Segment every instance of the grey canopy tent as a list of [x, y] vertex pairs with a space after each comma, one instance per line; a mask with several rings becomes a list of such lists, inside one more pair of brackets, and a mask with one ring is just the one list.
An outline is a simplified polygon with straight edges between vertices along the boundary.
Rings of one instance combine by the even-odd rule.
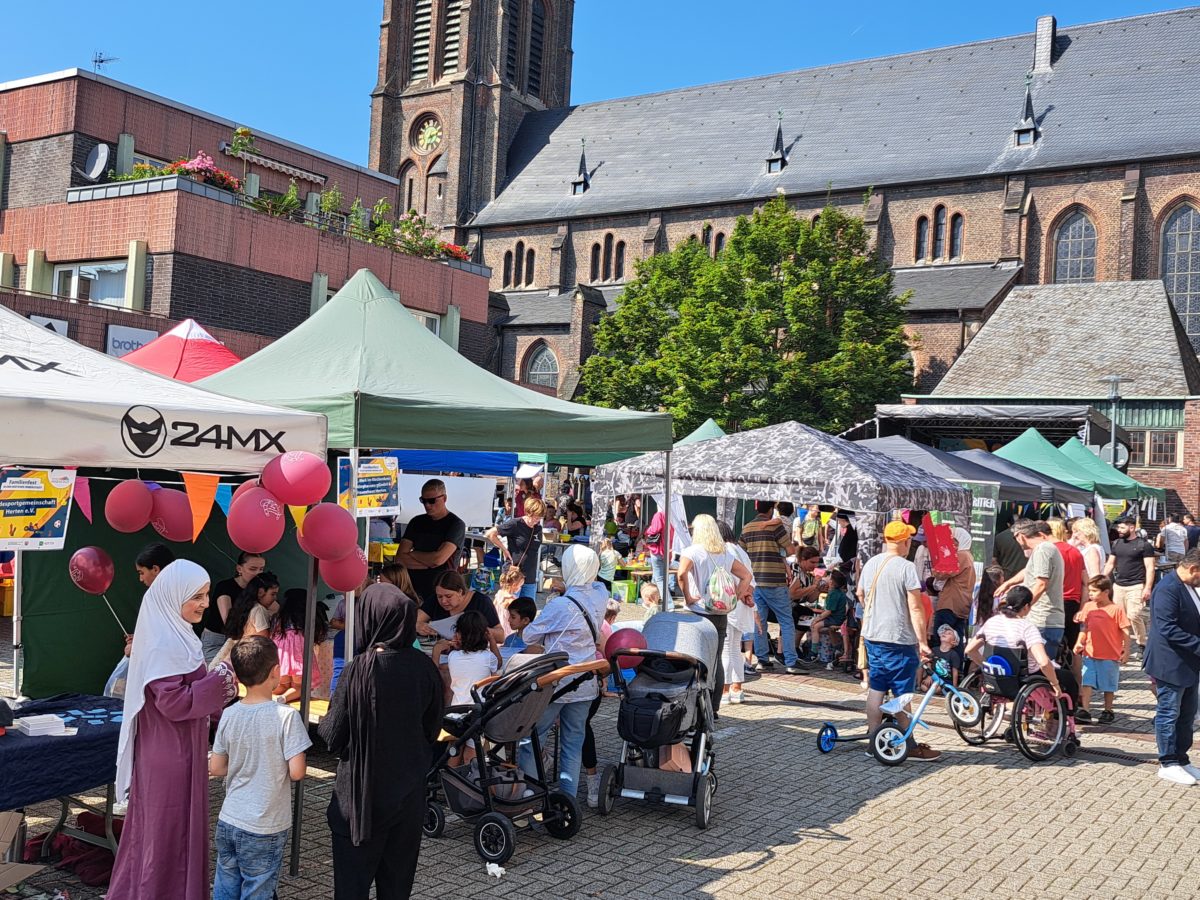
[[[680, 494], [717, 497], [720, 517], [729, 519], [735, 500], [789, 500], [797, 504], [820, 503], [858, 512], [859, 554], [863, 559], [880, 548], [879, 535], [892, 509], [934, 509], [951, 513], [965, 525], [970, 511], [971, 493], [966, 489], [912, 465], [793, 421], [679, 447], [670, 455], [672, 489]], [[663, 490], [666, 462], [664, 453], [654, 452], [596, 468], [593, 478], [593, 502], [600, 507], [618, 494], [657, 492]]]
[[1043, 502], [1076, 503], [1090, 506], [1094, 498], [1091, 492], [1043, 474], [1034, 470], [1002, 458], [983, 450], [972, 449], [960, 451], [953, 451], [952, 455], [1007, 475], [1038, 484], [1042, 489], [1039, 500]]
[[890, 436], [881, 438], [864, 440], [857, 443], [882, 454], [911, 464], [947, 480], [983, 483], [991, 482], [999, 485], [999, 499], [1007, 501], [1036, 502], [1041, 498], [1042, 485], [1019, 478], [1010, 473], [988, 467], [946, 451], [914, 442], [899, 436]]

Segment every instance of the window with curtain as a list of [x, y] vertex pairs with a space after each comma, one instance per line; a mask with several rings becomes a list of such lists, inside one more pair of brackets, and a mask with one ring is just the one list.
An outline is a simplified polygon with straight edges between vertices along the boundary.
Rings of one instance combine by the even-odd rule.
[[524, 382], [552, 389], [558, 389], [559, 367], [556, 357], [549, 347], [543, 344], [532, 353], [527, 362]]
[[950, 240], [950, 255], [951, 259], [957, 259], [961, 258], [963, 251], [963, 243], [964, 221], [962, 214], [955, 214], [951, 217]]
[[1066, 218], [1057, 229], [1054, 240], [1054, 282], [1059, 284], [1088, 283], [1096, 281], [1096, 230], [1090, 218], [1081, 211], [1076, 211]]
[[922, 216], [917, 219], [914, 258], [918, 262], [924, 261], [927, 257], [928, 247], [928, 241], [929, 221], [926, 216]]
[[1200, 350], [1200, 209], [1187, 203], [1173, 211], [1163, 225], [1161, 275], [1165, 288], [1177, 311], [1194, 348]]
[[932, 258], [936, 260], [944, 259], [945, 253], [946, 213], [945, 207], [939, 206], [934, 210], [933, 237], [933, 247]]
[[413, 82], [427, 78], [429, 73], [430, 45], [433, 0], [416, 0], [413, 9], [413, 18], [409, 76], [409, 80]]

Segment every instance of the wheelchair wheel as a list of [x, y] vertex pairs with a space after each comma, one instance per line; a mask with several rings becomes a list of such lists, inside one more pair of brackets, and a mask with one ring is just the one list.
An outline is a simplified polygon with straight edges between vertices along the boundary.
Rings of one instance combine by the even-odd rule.
[[830, 753], [835, 747], [838, 735], [836, 727], [830, 723], [824, 723], [817, 736], [817, 743], [818, 749], [821, 753], [826, 754]]
[[1040, 678], [1026, 683], [1019, 691], [1013, 705], [1013, 737], [1022, 754], [1032, 761], [1043, 761], [1052, 757], [1062, 746], [1068, 731], [1066, 703], [1057, 698], [1048, 683]]
[[875, 728], [871, 733], [868, 739], [872, 755], [881, 763], [887, 766], [897, 766], [904, 762], [908, 754], [908, 744], [904, 736], [904, 732], [894, 724], [884, 723]]

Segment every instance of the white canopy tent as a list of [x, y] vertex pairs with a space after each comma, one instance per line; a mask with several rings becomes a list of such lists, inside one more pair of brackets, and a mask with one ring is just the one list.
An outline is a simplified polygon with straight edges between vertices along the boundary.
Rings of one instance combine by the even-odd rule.
[[6, 308], [0, 306], [0, 421], [4, 421], [4, 438], [0, 446], [0, 461], [38, 466], [145, 467], [223, 472], [256, 472], [283, 450], [307, 450], [323, 456], [326, 450], [326, 419], [323, 415], [235, 399], [156, 375], [81, 345], [35, 323]]

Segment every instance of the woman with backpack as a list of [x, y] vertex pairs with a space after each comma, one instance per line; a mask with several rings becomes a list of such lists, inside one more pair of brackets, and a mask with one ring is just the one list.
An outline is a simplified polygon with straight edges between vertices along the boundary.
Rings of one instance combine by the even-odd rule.
[[677, 579], [689, 610], [705, 617], [716, 627], [719, 639], [715, 683], [712, 696], [712, 706], [715, 713], [719, 711], [724, 682], [723, 667], [720, 663], [726, 638], [727, 617], [741, 599], [752, 596], [751, 571], [739, 560], [734, 548], [725, 541], [714, 518], [706, 513], [695, 516], [691, 527], [692, 544], [681, 552]]

